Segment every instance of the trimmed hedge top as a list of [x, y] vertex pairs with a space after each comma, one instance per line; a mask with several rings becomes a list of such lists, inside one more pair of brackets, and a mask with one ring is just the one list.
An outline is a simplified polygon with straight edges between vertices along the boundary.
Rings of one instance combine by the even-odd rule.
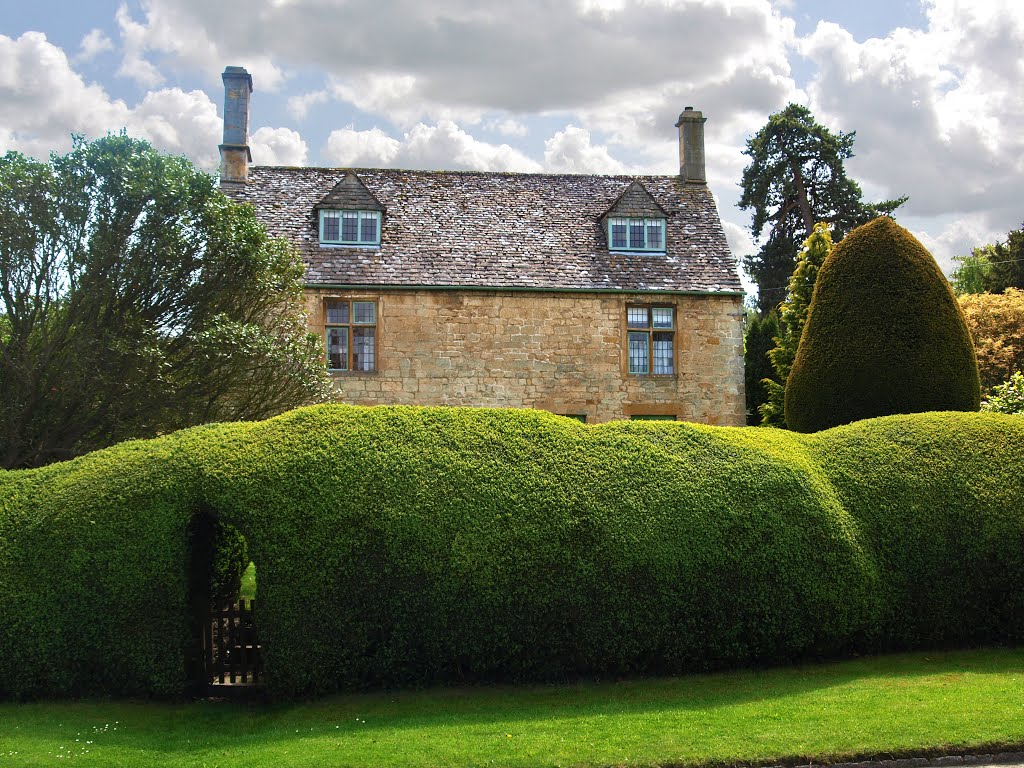
[[980, 405], [979, 375], [974, 349], [962, 310], [936, 261], [912, 234], [884, 215], [850, 232], [827, 256], [818, 276], [806, 324], [786, 386], [785, 413], [787, 426], [799, 432], [812, 432], [862, 419], [894, 414], [947, 410], [977, 411]]
[[187, 689], [196, 636], [189, 614], [190, 524], [201, 509], [244, 533], [260, 576], [257, 614], [269, 688], [279, 695], [305, 695], [366, 687], [481, 681], [557, 680], [584, 675], [664, 674], [893, 648], [1015, 640], [1024, 636], [1024, 489], [1024, 419], [990, 414], [925, 414], [868, 421], [809, 436], [774, 430], [633, 421], [590, 426], [542, 412], [445, 408], [319, 406], [295, 411], [265, 422], [204, 427], [120, 446], [38, 470], [0, 473], [0, 693], [7, 695], [178, 694]]

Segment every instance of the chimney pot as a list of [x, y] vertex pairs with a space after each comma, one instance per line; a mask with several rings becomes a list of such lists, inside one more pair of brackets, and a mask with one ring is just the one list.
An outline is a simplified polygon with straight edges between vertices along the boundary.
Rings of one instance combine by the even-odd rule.
[[684, 182], [706, 184], [704, 137], [704, 124], [706, 120], [700, 111], [695, 111], [691, 106], [687, 106], [675, 125], [679, 130], [680, 176]]
[[222, 75], [225, 91], [223, 142], [219, 147], [221, 159], [220, 183], [247, 183], [248, 165], [252, 160], [251, 152], [247, 142], [248, 138], [249, 98], [253, 89], [251, 76], [242, 66], [227, 66]]

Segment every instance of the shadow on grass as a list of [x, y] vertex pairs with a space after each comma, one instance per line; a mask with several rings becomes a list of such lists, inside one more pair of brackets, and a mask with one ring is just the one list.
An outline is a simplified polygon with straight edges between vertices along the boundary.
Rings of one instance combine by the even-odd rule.
[[[1000, 690], [1019, 689], [1024, 671], [1024, 650], [996, 649], [896, 655], [825, 664], [663, 679], [523, 687], [500, 686], [340, 695], [317, 701], [263, 704], [203, 700], [189, 703], [104, 702], [43, 702], [0, 706], [0, 720], [27, 736], [32, 732], [55, 747], [74, 730], [79, 738], [104, 724], [103, 743], [138, 756], [161, 754], [184, 761], [212, 754], [229, 754], [252, 765], [284, 765], [281, 755], [298, 752], [398, 744], [403, 741], [444, 744], [447, 737], [457, 746], [436, 749], [469, 749], [472, 741], [527, 733], [544, 746], [561, 738], [620, 740], [624, 749], [673, 729], [704, 729], [704, 738], [722, 746], [704, 753], [704, 759], [676, 757], [683, 762], [727, 762], [763, 756], [784, 761], [822, 755], [793, 736], [793, 747], [787, 747], [785, 728], [799, 721], [812, 731], [825, 712], [847, 720], [853, 742], [838, 744], [828, 755], [852, 758], [878, 754], [857, 746], [857, 708], [892, 706], [881, 702], [935, 698], [925, 709], [984, 696], [984, 679], [991, 676]], [[911, 739], [892, 755], [958, 752], [956, 737], [942, 743], [929, 743], [927, 734], [919, 744]], [[1024, 733], [1009, 733], [1004, 739], [997, 727], [992, 736], [979, 735], [972, 746], [1018, 744]], [[671, 762], [673, 754], [664, 754], [658, 762]], [[471, 761], [472, 755], [452, 754], [458, 759]], [[110, 723], [118, 724], [120, 731], [109, 731]]]

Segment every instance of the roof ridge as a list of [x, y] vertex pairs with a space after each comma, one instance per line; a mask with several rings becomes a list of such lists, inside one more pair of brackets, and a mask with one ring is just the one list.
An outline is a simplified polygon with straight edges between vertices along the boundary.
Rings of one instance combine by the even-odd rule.
[[542, 172], [447, 169], [418, 169], [346, 166], [299, 166], [277, 165], [251, 165], [249, 170], [283, 170], [299, 172], [318, 172], [349, 173], [374, 172], [420, 174], [428, 175], [443, 174], [474, 176], [495, 176], [581, 178], [600, 178], [629, 180], [644, 179], [681, 179], [678, 174], [658, 174], [654, 173], [628, 174], [576, 173]]

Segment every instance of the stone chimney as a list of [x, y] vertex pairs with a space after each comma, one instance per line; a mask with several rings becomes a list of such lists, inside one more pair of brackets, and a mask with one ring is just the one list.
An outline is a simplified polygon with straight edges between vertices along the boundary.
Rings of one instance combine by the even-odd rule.
[[676, 126], [679, 130], [680, 176], [683, 182], [706, 184], [704, 137], [704, 125], [705, 119], [700, 111], [696, 111], [688, 105], [680, 115]]
[[249, 97], [252, 91], [252, 80], [250, 74], [242, 67], [228, 65], [222, 75], [225, 91], [223, 142], [219, 147], [221, 160], [220, 171], [221, 183], [247, 183], [248, 163], [253, 162], [248, 144]]

